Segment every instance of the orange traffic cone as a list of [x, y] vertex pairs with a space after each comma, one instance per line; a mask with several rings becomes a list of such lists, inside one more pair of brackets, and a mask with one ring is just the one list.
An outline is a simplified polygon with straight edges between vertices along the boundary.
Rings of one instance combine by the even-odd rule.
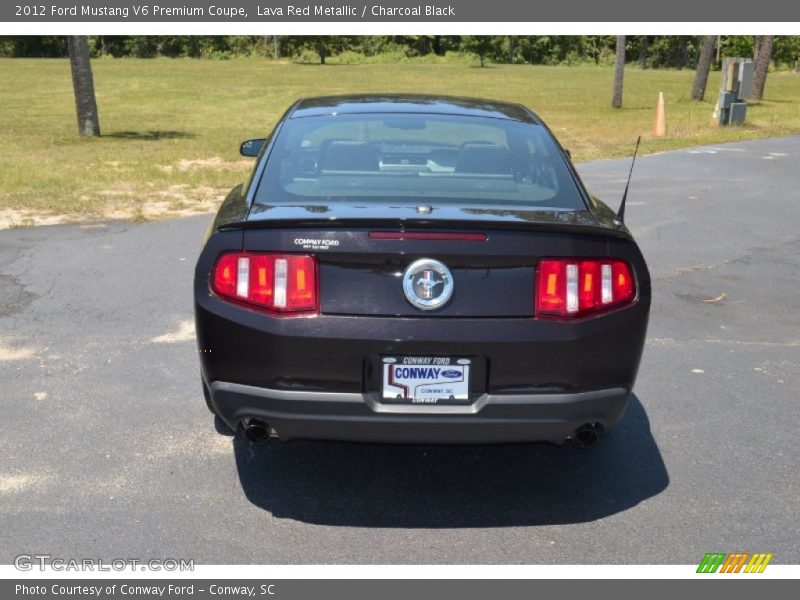
[[663, 92], [659, 92], [659, 95], [657, 104], [654, 128], [654, 137], [666, 137], [666, 121], [664, 99]]

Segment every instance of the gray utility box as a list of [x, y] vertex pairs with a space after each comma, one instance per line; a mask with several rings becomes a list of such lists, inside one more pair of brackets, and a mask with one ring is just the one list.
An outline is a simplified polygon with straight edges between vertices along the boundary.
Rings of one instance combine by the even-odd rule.
[[719, 98], [714, 113], [714, 119], [719, 125], [740, 124], [745, 123], [747, 107], [746, 100], [752, 88], [754, 73], [754, 63], [750, 58], [725, 58], [723, 64]]
[[732, 124], [739, 125], [744, 124], [746, 116], [747, 106], [746, 102], [736, 102], [731, 104], [729, 112], [728, 124]]

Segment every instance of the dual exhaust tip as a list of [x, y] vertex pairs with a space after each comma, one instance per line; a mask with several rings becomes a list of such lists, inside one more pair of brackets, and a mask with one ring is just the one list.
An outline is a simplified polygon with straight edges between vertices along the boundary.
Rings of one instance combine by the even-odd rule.
[[258, 444], [263, 444], [269, 441], [271, 437], [275, 437], [277, 435], [274, 429], [272, 428], [266, 423], [257, 419], [248, 419], [243, 422], [243, 428], [245, 436], [251, 443]]
[[583, 448], [587, 448], [593, 446], [598, 442], [603, 431], [603, 426], [596, 422], [594, 423], [587, 423], [577, 428], [570, 438], [575, 446]]

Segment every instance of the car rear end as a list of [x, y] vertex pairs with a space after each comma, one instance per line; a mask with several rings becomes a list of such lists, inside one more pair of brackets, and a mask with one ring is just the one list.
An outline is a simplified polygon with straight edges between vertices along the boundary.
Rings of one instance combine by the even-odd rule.
[[[247, 218], [220, 223], [211, 234], [197, 264], [195, 283], [196, 325], [203, 380], [210, 406], [228, 425], [280, 437], [379, 442], [431, 443], [562, 442], [569, 437], [587, 445], [620, 420], [635, 381], [646, 332], [650, 299], [650, 279], [644, 259], [630, 234], [587, 209], [578, 195], [578, 209], [503, 206], [472, 200], [458, 205], [437, 199], [412, 202], [383, 198], [310, 198], [305, 203], [267, 202], [258, 193], [279, 194], [261, 186], [247, 205]], [[401, 158], [392, 152], [381, 154], [379, 172], [414, 163], [413, 153], [401, 149]], [[337, 161], [355, 183], [364, 174], [352, 165], [363, 146]], [[427, 308], [424, 296], [437, 296], [449, 281], [451, 293], [441, 305]]]

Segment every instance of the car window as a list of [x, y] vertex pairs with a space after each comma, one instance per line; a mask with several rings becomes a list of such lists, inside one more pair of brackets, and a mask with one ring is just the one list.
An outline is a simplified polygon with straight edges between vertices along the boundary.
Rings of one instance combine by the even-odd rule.
[[408, 114], [344, 114], [290, 119], [285, 122], [277, 137], [256, 194], [256, 203], [274, 205], [285, 203], [343, 200], [374, 201], [427, 199], [460, 204], [497, 204], [566, 210], [584, 210], [583, 201], [563, 159], [546, 129], [539, 125], [505, 119], [444, 115]]

